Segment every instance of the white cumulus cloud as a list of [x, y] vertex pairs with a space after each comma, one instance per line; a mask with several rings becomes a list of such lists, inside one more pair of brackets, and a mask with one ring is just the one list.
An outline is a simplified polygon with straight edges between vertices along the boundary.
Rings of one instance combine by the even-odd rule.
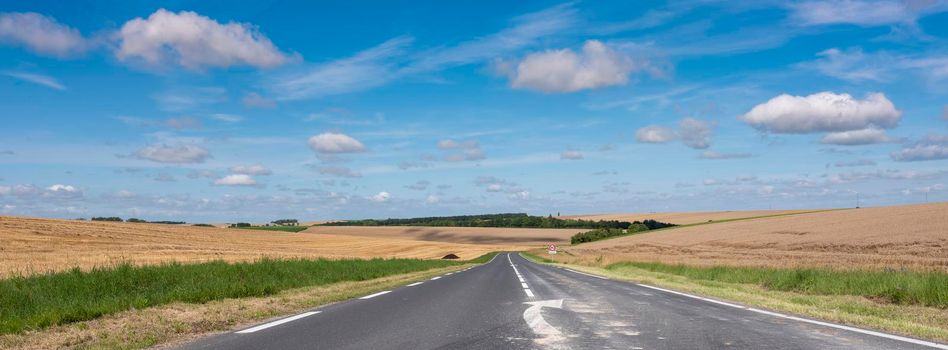
[[366, 147], [358, 140], [342, 133], [330, 132], [326, 132], [309, 138], [309, 145], [315, 152], [323, 154], [353, 153], [366, 151]]
[[46, 188], [47, 191], [56, 192], [78, 192], [78, 189], [73, 186], [69, 185], [56, 184]]
[[616, 85], [623, 85], [628, 83], [630, 75], [635, 68], [631, 59], [625, 55], [610, 48], [598, 40], [589, 40], [584, 44], [581, 52], [577, 53], [570, 49], [551, 50], [530, 54], [519, 63], [511, 74], [511, 87], [537, 90], [547, 92], [571, 92], [587, 89], [593, 89]]
[[584, 159], [584, 157], [582, 153], [578, 151], [572, 150], [568, 151], [565, 151], [560, 154], [560, 159], [563, 160], [580, 160]]
[[486, 158], [477, 140], [458, 141], [451, 139], [443, 139], [438, 142], [437, 147], [443, 150], [461, 150], [461, 152], [447, 155], [444, 158], [445, 161], [455, 162], [460, 161], [473, 161], [482, 160]]
[[248, 24], [231, 22], [224, 24], [191, 11], [171, 12], [160, 8], [146, 19], [136, 18], [124, 23], [118, 34], [120, 42], [115, 56], [121, 61], [140, 60], [151, 65], [160, 65], [175, 63], [189, 69], [200, 69], [206, 67], [227, 67], [237, 65], [244, 65], [264, 68], [277, 66], [287, 62], [292, 58], [281, 52], [266, 36], [259, 32], [255, 26]]
[[684, 118], [679, 123], [678, 135], [682, 143], [689, 147], [697, 149], [705, 149], [709, 147], [711, 142], [712, 130], [714, 126], [713, 123], [707, 122], [692, 118]]
[[861, 100], [844, 93], [821, 92], [806, 96], [796, 96], [782, 94], [754, 107], [739, 118], [749, 125], [761, 131], [777, 133], [803, 133], [851, 131], [872, 128], [891, 128], [896, 126], [901, 118], [902, 112], [896, 109], [893, 103], [882, 93], [871, 93]]
[[675, 140], [679, 140], [686, 146], [697, 149], [704, 149], [709, 148], [712, 140], [712, 132], [715, 126], [714, 122], [708, 122], [692, 118], [684, 118], [679, 121], [677, 130], [660, 126], [652, 125], [638, 129], [635, 133], [635, 137], [638, 142], [645, 143], [666, 143]]
[[375, 202], [379, 202], [379, 203], [388, 201], [391, 197], [390, 193], [386, 192], [382, 191], [384, 192], [380, 192], [375, 195], [373, 195], [370, 199]]
[[232, 174], [223, 177], [214, 181], [214, 185], [229, 186], [253, 186], [257, 185], [257, 181], [249, 175], [245, 174]]
[[904, 146], [901, 150], [894, 152], [890, 155], [893, 160], [898, 161], [923, 161], [948, 159], [948, 136], [930, 136], [919, 142], [909, 145]]
[[649, 143], [665, 143], [674, 140], [676, 136], [674, 131], [668, 128], [652, 125], [638, 129], [635, 133], [635, 138], [638, 142]]
[[254, 164], [252, 165], [239, 165], [231, 167], [230, 170], [231, 172], [236, 174], [255, 175], [272, 175], [272, 170], [260, 164]]
[[353, 178], [357, 178], [362, 176], [362, 174], [351, 169], [346, 167], [341, 167], [323, 166], [316, 169], [320, 174], [336, 176], [340, 177]]
[[190, 163], [200, 163], [211, 157], [209, 151], [202, 147], [196, 145], [188, 144], [169, 145], [167, 144], [153, 144], [145, 147], [136, 152], [134, 156], [140, 159], [148, 160], [161, 163], [181, 164]]
[[739, 159], [752, 157], [753, 155], [749, 153], [721, 153], [714, 151], [709, 150], [701, 153], [699, 156], [700, 159], [713, 160], [718, 160]]
[[838, 132], [829, 133], [823, 136], [820, 142], [825, 144], [848, 145], [859, 145], [874, 144], [890, 142], [891, 140], [883, 129], [873, 128]]
[[84, 52], [88, 46], [87, 42], [78, 30], [59, 23], [53, 18], [32, 12], [22, 13], [0, 13], [0, 43], [8, 43], [25, 46], [37, 54], [59, 57], [68, 57]]

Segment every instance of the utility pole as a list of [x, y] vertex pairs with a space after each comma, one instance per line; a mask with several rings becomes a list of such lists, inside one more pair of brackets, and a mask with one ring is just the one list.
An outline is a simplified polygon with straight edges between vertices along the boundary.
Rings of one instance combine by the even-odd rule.
[[860, 208], [860, 205], [859, 194], [857, 191], [856, 196], [856, 208]]

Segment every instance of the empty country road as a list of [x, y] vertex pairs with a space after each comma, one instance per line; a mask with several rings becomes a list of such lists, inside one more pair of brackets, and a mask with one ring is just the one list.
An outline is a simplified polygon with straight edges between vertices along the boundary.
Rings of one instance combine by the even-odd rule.
[[484, 265], [398, 288], [322, 307], [232, 332], [205, 338], [183, 345], [180, 349], [917, 349], [948, 348], [944, 345], [803, 319], [622, 281], [616, 281], [561, 268], [533, 263], [515, 253], [503, 253]]

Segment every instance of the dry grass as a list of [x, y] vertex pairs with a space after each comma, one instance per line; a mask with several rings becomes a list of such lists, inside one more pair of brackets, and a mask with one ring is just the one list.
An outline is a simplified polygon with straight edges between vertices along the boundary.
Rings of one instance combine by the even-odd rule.
[[347, 257], [356, 258], [382, 257], [389, 258], [439, 258], [452, 252], [462, 259], [472, 259], [492, 251], [513, 250], [520, 248], [509, 244], [465, 244], [427, 241], [423, 242], [410, 239], [361, 237], [338, 235], [290, 233], [171, 225], [77, 221], [11, 217], [0, 217], [0, 278], [14, 274], [28, 275], [68, 269], [75, 267], [86, 269], [96, 266], [108, 266], [123, 262], [150, 264], [172, 261], [183, 262], [201, 262], [214, 260], [237, 261], [253, 261], [264, 257], [277, 258], [311, 258], [318, 257], [341, 258]]
[[373, 227], [359, 226], [318, 226], [310, 228], [302, 233], [338, 235], [379, 238], [393, 238], [432, 242], [442, 242], [476, 244], [495, 244], [525, 246], [533, 246], [569, 242], [570, 237], [579, 232], [587, 231], [590, 229], [552, 229], [530, 228], [500, 228], [478, 227], [427, 227], [405, 226], [377, 226]]
[[567, 253], [556, 257], [579, 263], [595, 261], [597, 265], [620, 261], [649, 261], [706, 266], [711, 265], [763, 266], [774, 267], [828, 267], [836, 269], [899, 269], [948, 271], [948, 203], [927, 204], [843, 210], [774, 217], [670, 229], [567, 247], [563, 249]]
[[808, 212], [813, 210], [756, 210], [752, 211], [722, 211], [700, 212], [672, 212], [638, 213], [598, 214], [559, 216], [559, 218], [564, 219], [601, 220], [638, 221], [649, 219], [681, 225], [727, 220], [765, 216], [779, 215]]

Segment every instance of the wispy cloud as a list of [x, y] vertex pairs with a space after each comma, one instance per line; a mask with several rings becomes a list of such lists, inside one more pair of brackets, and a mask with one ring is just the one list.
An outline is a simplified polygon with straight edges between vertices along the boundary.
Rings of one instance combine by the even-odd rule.
[[349, 57], [316, 64], [283, 75], [270, 82], [269, 88], [278, 99], [295, 100], [356, 92], [375, 88], [406, 77], [435, 72], [452, 67], [483, 62], [509, 54], [532, 45], [541, 38], [567, 29], [575, 23], [575, 10], [569, 5], [562, 5], [514, 18], [510, 27], [493, 34], [454, 45], [415, 51], [409, 49], [415, 38], [408, 36], [396, 37]]
[[50, 76], [32, 73], [15, 71], [3, 71], [1, 74], [20, 80], [62, 91], [67, 89], [65, 85], [64, 85], [56, 79]]

